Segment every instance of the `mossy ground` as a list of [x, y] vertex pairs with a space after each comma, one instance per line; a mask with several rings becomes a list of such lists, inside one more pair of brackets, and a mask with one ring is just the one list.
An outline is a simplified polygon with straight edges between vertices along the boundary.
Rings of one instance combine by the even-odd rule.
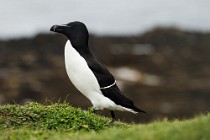
[[0, 140], [3, 139], [13, 140], [17, 139], [24, 140], [35, 139], [40, 140], [44, 140], [48, 139], [53, 140], [79, 139], [84, 140], [104, 139], [109, 140], [111, 139], [116, 140], [132, 140], [136, 139], [151, 140], [162, 140], [166, 139], [175, 140], [185, 139], [196, 140], [206, 140], [210, 139], [210, 114], [206, 115], [199, 115], [193, 119], [178, 121], [180, 120], [170, 121], [159, 121], [147, 124], [128, 124], [117, 122], [113, 125], [109, 124], [110, 119], [101, 116], [95, 115], [91, 109], [84, 111], [80, 109], [73, 107], [66, 103], [56, 103], [49, 105], [43, 105], [36, 103], [29, 103], [23, 106], [19, 105], [6, 105], [0, 106]]

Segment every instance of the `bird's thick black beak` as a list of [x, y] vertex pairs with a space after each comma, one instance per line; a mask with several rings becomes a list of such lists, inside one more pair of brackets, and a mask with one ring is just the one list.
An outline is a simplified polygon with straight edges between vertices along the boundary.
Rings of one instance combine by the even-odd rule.
[[64, 24], [62, 25], [53, 25], [50, 29], [50, 31], [60, 33], [66, 34], [64, 33], [66, 32], [69, 30], [69, 26], [68, 26]]
[[50, 31], [57, 32], [59, 32], [60, 29], [58, 28], [61, 26], [57, 25], [53, 25], [50, 29]]

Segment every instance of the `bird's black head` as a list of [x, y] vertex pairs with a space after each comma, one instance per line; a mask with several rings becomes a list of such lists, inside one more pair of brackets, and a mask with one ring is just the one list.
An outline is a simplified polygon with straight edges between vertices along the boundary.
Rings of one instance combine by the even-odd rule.
[[73, 46], [81, 46], [88, 45], [88, 41], [89, 35], [87, 28], [84, 23], [77, 21], [73, 21], [75, 22], [71, 22], [67, 24], [59, 25], [53, 25], [50, 29], [50, 31], [57, 32], [57, 33], [61, 33], [68, 37], [68, 38], [71, 42]]

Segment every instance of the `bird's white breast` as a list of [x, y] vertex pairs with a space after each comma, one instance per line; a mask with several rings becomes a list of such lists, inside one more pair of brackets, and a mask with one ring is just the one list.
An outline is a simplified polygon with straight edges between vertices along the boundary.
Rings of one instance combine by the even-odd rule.
[[90, 100], [94, 107], [95, 106], [97, 108], [107, 108], [105, 107], [98, 107], [99, 105], [101, 106], [104, 101], [104, 105], [107, 99], [109, 98], [104, 97], [102, 93], [101, 92], [100, 87], [97, 80], [95, 76], [88, 66], [86, 61], [85, 60], [72, 46], [69, 40], [66, 42], [65, 49], [65, 65], [67, 73], [71, 81], [78, 90]]
[[128, 109], [116, 104], [108, 98], [103, 95], [100, 89], [100, 87], [97, 80], [95, 76], [91, 70], [88, 66], [86, 61], [85, 60], [72, 46], [69, 40], [66, 42], [65, 49], [65, 65], [67, 73], [71, 81], [78, 90], [90, 100], [93, 105], [94, 108], [97, 109], [103, 109], [105, 108], [113, 110], [125, 110], [133, 112], [131, 109]]
[[67, 41], [65, 47], [65, 64], [67, 73], [69, 77], [72, 82], [80, 92], [82, 92], [84, 95], [89, 97], [89, 95], [87, 95], [90, 91], [95, 92], [101, 93], [100, 88], [100, 87], [95, 76], [88, 66], [86, 61], [85, 60], [71, 45], [70, 41]]

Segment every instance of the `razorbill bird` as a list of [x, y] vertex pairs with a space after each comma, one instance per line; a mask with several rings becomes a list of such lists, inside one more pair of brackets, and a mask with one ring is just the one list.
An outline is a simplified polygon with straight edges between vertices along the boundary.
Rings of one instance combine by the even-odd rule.
[[146, 112], [136, 107], [132, 101], [123, 95], [118, 87], [115, 79], [105, 66], [101, 64], [91, 52], [88, 45], [89, 34], [86, 26], [82, 22], [74, 21], [76, 22], [71, 22], [67, 24], [59, 25], [53, 25], [50, 29], [50, 31], [60, 33], [65, 35], [68, 39], [65, 45], [65, 66], [68, 76], [75, 87], [85, 96], [89, 99], [93, 106], [94, 111], [98, 110], [109, 109], [111, 112], [112, 119], [111, 123], [113, 123], [116, 119], [114, 112], [114, 110], [124, 111], [128, 111], [133, 113], [137, 113], [141, 112], [145, 113]]

